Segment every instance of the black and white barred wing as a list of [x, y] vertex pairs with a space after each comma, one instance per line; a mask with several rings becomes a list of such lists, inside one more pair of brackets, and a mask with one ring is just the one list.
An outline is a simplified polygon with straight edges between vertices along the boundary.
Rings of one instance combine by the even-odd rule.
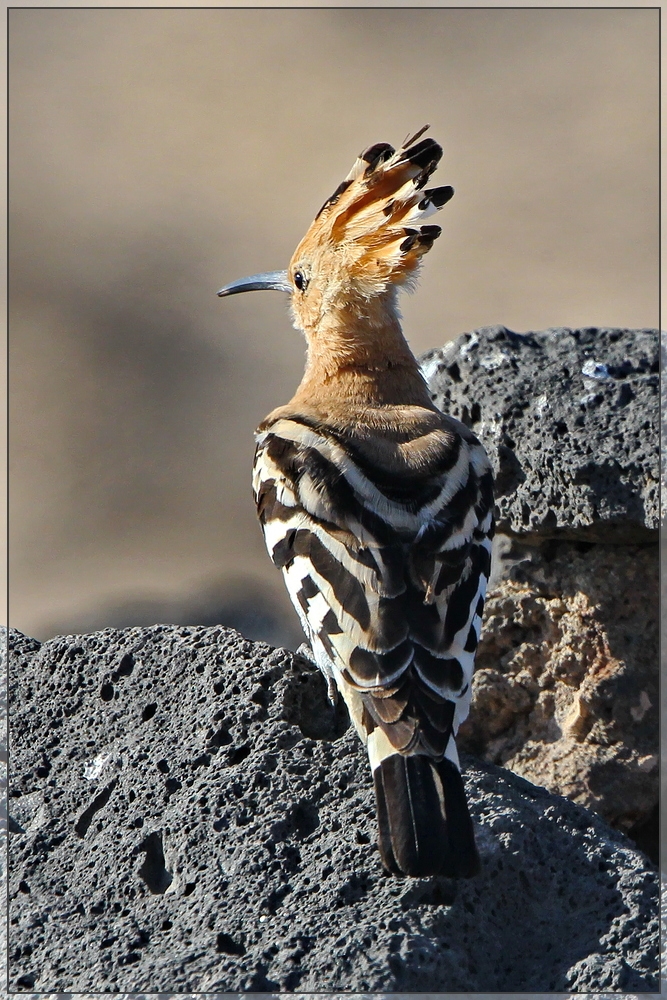
[[[492, 523], [492, 480], [484, 450], [466, 428], [446, 418], [439, 452], [424, 473], [391, 476], [328, 429], [314, 428], [297, 418], [281, 419], [259, 432], [254, 474], [255, 497], [270, 556], [281, 569], [319, 667], [337, 683], [349, 707], [352, 720], [367, 745], [376, 783], [383, 858], [391, 870], [422, 869], [431, 848], [421, 850], [422, 861], [412, 861], [388, 833], [382, 846], [382, 814], [399, 816], [404, 801], [412, 799], [411, 787], [435, 809], [442, 803], [448, 770], [459, 773], [454, 734], [468, 712], [472, 674], [490, 562]], [[445, 776], [434, 782], [420, 774], [429, 759]], [[422, 823], [424, 829], [438, 830], [430, 815]], [[405, 820], [415, 829], [414, 815]]]

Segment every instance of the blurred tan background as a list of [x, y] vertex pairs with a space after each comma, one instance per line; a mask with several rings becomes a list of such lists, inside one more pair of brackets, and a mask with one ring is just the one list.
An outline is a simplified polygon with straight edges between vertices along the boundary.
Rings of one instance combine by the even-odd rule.
[[283, 296], [265, 293], [219, 301], [214, 294], [222, 283], [253, 272], [284, 267], [311, 219], [365, 145], [381, 140], [396, 144], [427, 121], [446, 151], [436, 181], [455, 185], [456, 196], [438, 217], [445, 232], [425, 262], [420, 289], [402, 300], [406, 333], [416, 354], [484, 324], [502, 323], [519, 332], [554, 325], [658, 326], [658, 10], [434, 10], [13, 9], [9, 13], [10, 177], [10, 611], [11, 624], [34, 636], [160, 621], [233, 624], [252, 636], [292, 646], [300, 641], [297, 622], [263, 546], [249, 490], [254, 427], [271, 408], [289, 399], [301, 376], [304, 343], [289, 321]]

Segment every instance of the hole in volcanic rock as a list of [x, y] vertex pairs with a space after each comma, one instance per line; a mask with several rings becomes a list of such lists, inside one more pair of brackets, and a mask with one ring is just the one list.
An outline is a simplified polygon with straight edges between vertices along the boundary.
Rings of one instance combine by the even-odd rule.
[[134, 667], [134, 658], [131, 652], [127, 652], [122, 656], [117, 669], [111, 677], [115, 680], [122, 676], [126, 677], [132, 674]]
[[89, 828], [95, 814], [98, 811], [106, 805], [117, 783], [115, 779], [106, 786], [93, 800], [87, 808], [82, 812], [77, 821], [74, 828], [76, 833], [80, 838], [84, 838]]
[[317, 807], [312, 803], [305, 801], [300, 801], [293, 809], [290, 817], [294, 827], [295, 835], [300, 839], [307, 837], [316, 830], [319, 825], [319, 813]]
[[214, 746], [219, 748], [225, 745], [229, 745], [233, 741], [230, 732], [223, 726], [212, 735], [209, 740], [209, 746]]
[[239, 764], [249, 756], [251, 752], [251, 747], [248, 743], [234, 749], [228, 756], [226, 760], [226, 765], [233, 766]]
[[322, 673], [299, 654], [295, 654], [291, 671], [288, 675], [283, 698], [283, 716], [285, 720], [299, 728], [303, 736], [309, 739], [327, 741], [334, 741], [339, 739], [348, 731], [350, 724], [349, 716], [343, 698], [339, 697], [335, 708], [329, 700], [327, 693], [327, 685]]
[[113, 685], [108, 682], [102, 685], [100, 692], [100, 696], [103, 701], [108, 702], [113, 699], [114, 691]]
[[229, 934], [220, 932], [217, 936], [216, 947], [218, 952], [233, 955], [241, 956], [245, 954], [245, 948], [243, 944], [235, 941]]
[[145, 852], [145, 859], [138, 873], [145, 883], [150, 892], [154, 894], [160, 894], [164, 893], [173, 880], [173, 876], [166, 868], [161, 833], [153, 832], [139, 845], [139, 851]]

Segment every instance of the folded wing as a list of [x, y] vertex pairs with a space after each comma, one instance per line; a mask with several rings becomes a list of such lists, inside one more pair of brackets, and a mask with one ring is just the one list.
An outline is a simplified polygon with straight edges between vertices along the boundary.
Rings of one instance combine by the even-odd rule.
[[[352, 720], [368, 748], [375, 779], [382, 854], [387, 868], [418, 875], [428, 867], [441, 871], [452, 865], [431, 844], [447, 837], [447, 816], [434, 823], [434, 811], [442, 813], [449, 797], [449, 828], [454, 813], [467, 813], [453, 735], [469, 710], [471, 680], [490, 565], [492, 525], [492, 479], [488, 461], [480, 444], [465, 427], [447, 416], [427, 444], [419, 438], [400, 445], [400, 461], [388, 464], [340, 432], [296, 415], [260, 427], [254, 474], [255, 498], [269, 553], [281, 570], [320, 669], [336, 682], [349, 707]], [[459, 867], [471, 869], [477, 863], [470, 851]], [[414, 843], [420, 829], [424, 844]]]

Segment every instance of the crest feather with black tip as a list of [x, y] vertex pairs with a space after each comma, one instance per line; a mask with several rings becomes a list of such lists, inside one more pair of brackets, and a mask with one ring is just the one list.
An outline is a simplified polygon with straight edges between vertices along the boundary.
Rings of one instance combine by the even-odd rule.
[[430, 250], [441, 231], [440, 226], [422, 223], [445, 205], [454, 194], [452, 186], [425, 187], [443, 155], [442, 147], [431, 138], [421, 138], [428, 125], [413, 136], [408, 138], [398, 150], [386, 143], [375, 143], [360, 154], [349, 173], [322, 207], [294, 255], [293, 261], [334, 250], [337, 261], [344, 265], [347, 279], [367, 295], [379, 294], [391, 285], [401, 285], [413, 276], [423, 255]]

